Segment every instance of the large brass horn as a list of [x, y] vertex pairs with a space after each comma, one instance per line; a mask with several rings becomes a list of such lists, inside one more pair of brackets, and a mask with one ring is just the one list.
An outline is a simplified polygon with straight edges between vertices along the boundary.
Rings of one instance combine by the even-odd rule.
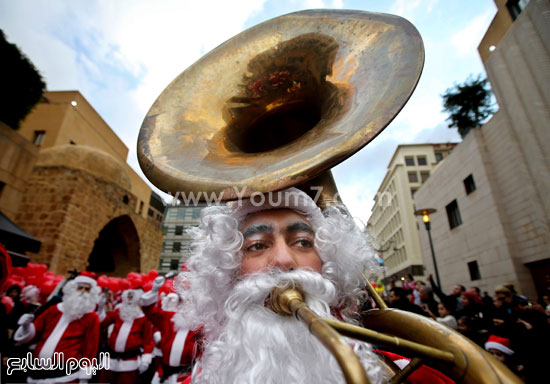
[[142, 125], [138, 141], [138, 158], [142, 169], [151, 182], [164, 191], [170, 193], [186, 191], [202, 197], [215, 195], [227, 200], [249, 196], [255, 192], [268, 192], [298, 185], [322, 173], [362, 148], [390, 123], [409, 98], [418, 81], [424, 61], [422, 41], [417, 31], [408, 21], [396, 16], [355, 11], [312, 10], [281, 16], [248, 29], [207, 54], [177, 77], [161, 94], [150, 109]]
[[[387, 126], [408, 100], [418, 81], [424, 61], [422, 41], [417, 31], [408, 21], [396, 16], [355, 11], [313, 10], [281, 16], [251, 28], [226, 42], [202, 58], [177, 77], [156, 100], [143, 122], [138, 141], [138, 158], [145, 175], [159, 188], [169, 193], [182, 192], [204, 199], [228, 200], [250, 196], [255, 192], [268, 192], [306, 183], [317, 184], [316, 178], [331, 179], [323, 173], [367, 144]], [[293, 314], [308, 323], [311, 329], [336, 356], [349, 383], [368, 382], [364, 370], [349, 353], [349, 347], [334, 333], [333, 328], [348, 336], [358, 336], [363, 340], [408, 354], [414, 351], [418, 356], [391, 382], [399, 382], [423, 361], [449, 372], [458, 382], [495, 383], [516, 382], [515, 376], [494, 359], [455, 332], [429, 320], [395, 310], [388, 310], [373, 290], [373, 294], [382, 309], [368, 313], [366, 322], [369, 327], [400, 336], [413, 336], [411, 341], [317, 317], [304, 303], [299, 291], [290, 290], [272, 294], [273, 306], [282, 314]], [[335, 191], [325, 192], [325, 200], [330, 200]]]
[[337, 360], [348, 383], [365, 384], [369, 382], [365, 372], [358, 359], [349, 356], [349, 346], [337, 338], [337, 334], [367, 342], [407, 356], [415, 356], [408, 366], [391, 379], [389, 383], [401, 383], [425, 362], [430, 366], [444, 372], [457, 383], [503, 384], [508, 383], [523, 383], [509, 369], [491, 355], [457, 332], [432, 320], [416, 314], [395, 309], [389, 309], [367, 280], [367, 289], [378, 305], [379, 309], [367, 311], [363, 322], [367, 329], [331, 319], [319, 317], [307, 307], [302, 294], [297, 286], [285, 289], [275, 288], [271, 295], [271, 305], [274, 311], [282, 315], [293, 315], [307, 324], [310, 330], [331, 352]]

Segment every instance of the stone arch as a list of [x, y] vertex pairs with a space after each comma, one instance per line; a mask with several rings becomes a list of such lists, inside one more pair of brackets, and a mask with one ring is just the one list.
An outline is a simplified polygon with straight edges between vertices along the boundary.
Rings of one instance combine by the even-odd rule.
[[128, 215], [123, 215], [113, 219], [103, 227], [94, 243], [94, 246], [89, 256], [87, 270], [107, 275], [123, 277], [129, 272], [140, 272], [140, 246], [139, 235], [133, 222]]

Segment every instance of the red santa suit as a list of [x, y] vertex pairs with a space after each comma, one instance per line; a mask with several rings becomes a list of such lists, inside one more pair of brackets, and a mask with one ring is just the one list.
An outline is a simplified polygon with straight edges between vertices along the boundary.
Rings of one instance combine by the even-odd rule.
[[[33, 323], [27, 324], [27, 328], [20, 327], [14, 336], [14, 340], [19, 343], [26, 343], [35, 342], [34, 358], [50, 359], [54, 369], [46, 367], [31, 372], [32, 377], [27, 380], [31, 382], [52, 383], [67, 382], [90, 379], [92, 373], [82, 369], [67, 375], [65, 369], [55, 369], [59, 367], [56, 363], [56, 359], [63, 359], [65, 363], [70, 359], [80, 360], [85, 358], [91, 361], [97, 357], [100, 325], [99, 316], [93, 310], [76, 318], [70, 316], [66, 308], [67, 302], [65, 301], [49, 308], [36, 318]], [[86, 280], [77, 278], [66, 285], [70, 288], [76, 280]], [[61, 353], [54, 357], [54, 353]], [[32, 317], [33, 315], [23, 315]]]
[[161, 382], [170, 382], [175, 381], [174, 378], [168, 376], [176, 376], [180, 380], [187, 378], [191, 373], [193, 362], [199, 355], [199, 343], [201, 336], [201, 332], [196, 330], [182, 329], [176, 330], [174, 323], [171, 321], [176, 312], [163, 311], [154, 304], [143, 306], [142, 309], [146, 316], [161, 333], [160, 347], [162, 354], [162, 363], [163, 373]]
[[138, 369], [143, 370], [149, 365], [152, 359], [152, 354], [154, 346], [152, 325], [142, 313], [136, 317], [124, 320], [121, 317], [121, 309], [119, 308], [107, 313], [100, 325], [104, 331], [109, 325], [114, 324], [112, 331], [107, 341], [109, 356], [109, 371], [102, 371], [99, 382], [106, 382], [123, 384], [136, 382], [138, 373]]

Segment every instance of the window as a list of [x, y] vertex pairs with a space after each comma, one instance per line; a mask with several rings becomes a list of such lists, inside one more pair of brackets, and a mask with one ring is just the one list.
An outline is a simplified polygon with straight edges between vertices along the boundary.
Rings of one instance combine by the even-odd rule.
[[34, 131], [34, 135], [33, 144], [40, 146], [43, 144], [45, 138], [46, 132], [44, 131]]
[[436, 152], [435, 154], [436, 162], [441, 162], [439, 161], [443, 160], [443, 154], [440, 152]]
[[172, 252], [177, 253], [179, 253], [181, 250], [181, 243], [179, 242], [174, 242], [172, 248]]
[[175, 235], [182, 235], [183, 233], [183, 225], [176, 225], [175, 230]]
[[179, 266], [179, 260], [177, 259], [171, 259], [170, 262], [170, 270], [178, 270]]
[[141, 214], [143, 211], [144, 204], [143, 201], [140, 201], [139, 204], [138, 214], [142, 215]]
[[122, 200], [124, 204], [128, 204], [129, 203], [129, 199], [127, 195], [124, 195]]
[[463, 182], [465, 187], [466, 192], [468, 195], [477, 189], [472, 175], [471, 173]]
[[418, 177], [416, 172], [408, 172], [408, 176], [409, 182], [413, 183], [418, 182]]
[[70, 145], [77, 145], [75, 144], [77, 143], [72, 140], [70, 140]]
[[428, 179], [430, 175], [429, 171], [422, 171], [420, 172], [421, 182], [423, 183]]
[[529, 0], [509, 0], [506, 2], [506, 6], [509, 12], [512, 19], [515, 20], [526, 6], [529, 2]]
[[427, 165], [427, 160], [425, 156], [417, 156], [417, 162], [419, 166], [423, 166]]
[[479, 280], [481, 279], [481, 276], [477, 261], [471, 261], [473, 262], [468, 262], [468, 267], [470, 275], [470, 277], [472, 281]]
[[200, 219], [200, 215], [201, 215], [202, 208], [194, 208], [192, 214], [192, 219]]
[[408, 156], [405, 157], [405, 162], [406, 166], [414, 166], [415, 164], [414, 157]]
[[1, 196], [5, 186], [5, 183], [0, 181], [0, 198]]
[[154, 215], [154, 213], [152, 209], [148, 209], [148, 216], [153, 217]]
[[450, 227], [450, 229], [452, 229], [462, 224], [461, 216], [460, 213], [458, 205], [456, 200], [454, 200], [446, 206], [446, 210]]

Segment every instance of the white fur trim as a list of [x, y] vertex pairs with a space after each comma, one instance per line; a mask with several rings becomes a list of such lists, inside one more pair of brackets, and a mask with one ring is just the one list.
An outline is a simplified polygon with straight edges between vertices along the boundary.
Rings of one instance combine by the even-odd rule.
[[126, 360], [109, 358], [109, 364], [110, 370], [117, 372], [125, 372], [130, 371], [137, 370], [140, 364], [140, 360], [139, 358]]
[[[46, 341], [43, 345], [38, 357], [41, 358], [51, 358], [53, 355], [60, 340], [71, 321], [70, 321], [69, 317], [62, 312], [62, 315], [56, 325], [52, 332]], [[59, 303], [58, 308], [59, 310]]]
[[156, 371], [153, 377], [151, 384], [160, 384], [160, 376], [158, 372], [159, 371]]
[[122, 323], [122, 325], [119, 330], [115, 343], [115, 352], [124, 352], [125, 350], [126, 343], [131, 330], [133, 324], [133, 320], [131, 321], [126, 321]]
[[178, 330], [173, 342], [170, 352], [169, 365], [174, 367], [180, 365], [181, 356], [183, 351], [188, 332], [188, 329], [182, 329]]
[[485, 344], [485, 348], [488, 352], [489, 349], [494, 349], [499, 351], [508, 355], [513, 355], [514, 353], [514, 351], [502, 344], [495, 342], [486, 342]]
[[67, 376], [57, 377], [58, 378], [37, 379], [27, 378], [27, 383], [39, 383], [43, 384], [56, 383], [62, 383], [69, 382], [73, 381], [77, 379], [82, 380], [86, 380], [91, 379], [91, 375], [87, 375], [85, 369], [81, 369], [78, 371], [74, 372]]
[[95, 288], [97, 286], [97, 282], [94, 279], [87, 276], [83, 276], [81, 275], [79, 276], [78, 276], [73, 280], [77, 283], [85, 283], [90, 284], [92, 288]]
[[152, 291], [152, 290], [145, 293], [140, 297], [140, 301], [139, 301], [141, 306], [148, 306], [153, 304], [156, 303], [157, 299], [158, 293], [157, 291]]
[[[252, 197], [249, 199], [232, 202], [228, 204], [233, 210], [232, 216], [239, 221], [251, 213], [274, 209], [282, 209], [286, 208], [291, 209], [303, 215], [311, 216], [318, 220], [323, 217], [320, 209], [310, 197], [304, 192], [296, 188], [289, 188], [281, 191], [271, 192], [264, 195], [262, 199]], [[263, 205], [259, 203], [263, 201]]]
[[401, 370], [405, 368], [410, 362], [409, 360], [405, 359], [399, 359], [392, 362], [397, 365]]

